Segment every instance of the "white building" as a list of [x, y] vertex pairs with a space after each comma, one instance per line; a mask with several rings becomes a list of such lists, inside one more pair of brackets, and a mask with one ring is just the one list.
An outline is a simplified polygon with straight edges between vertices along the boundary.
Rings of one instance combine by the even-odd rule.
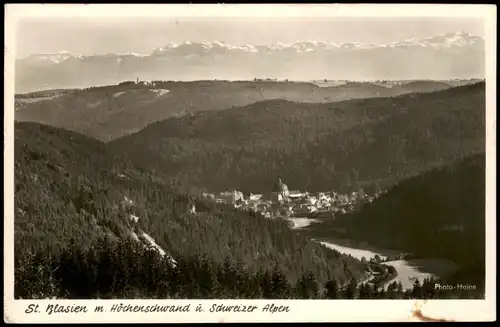
[[301, 198], [306, 196], [306, 193], [298, 191], [299, 190], [294, 190], [296, 191], [289, 191], [289, 192], [288, 196], [293, 199]]
[[311, 196], [306, 200], [308, 200], [308, 204], [312, 206], [314, 206], [318, 201], [318, 200], [315, 196]]
[[231, 203], [235, 202], [239, 200], [244, 200], [244, 198], [243, 193], [235, 190], [231, 191], [233, 192], [224, 192], [220, 193], [220, 195], [216, 197], [218, 201], [220, 200], [225, 202], [226, 203]]
[[254, 194], [250, 193], [249, 198], [250, 201], [257, 201], [261, 199], [262, 198], [262, 194]]

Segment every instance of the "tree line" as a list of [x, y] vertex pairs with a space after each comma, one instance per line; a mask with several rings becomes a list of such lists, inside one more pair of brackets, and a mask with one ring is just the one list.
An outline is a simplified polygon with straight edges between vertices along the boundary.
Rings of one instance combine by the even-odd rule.
[[293, 284], [277, 266], [271, 269], [261, 269], [253, 273], [246, 271], [241, 262], [233, 262], [228, 258], [221, 262], [213, 261], [204, 256], [176, 257], [177, 264], [173, 265], [151, 247], [143, 247], [134, 241], [114, 240], [105, 236], [96, 240], [90, 249], [82, 249], [79, 240], [72, 240], [71, 245], [56, 255], [41, 252], [34, 254], [18, 253], [15, 268], [15, 299], [206, 299], [426, 299], [449, 298], [471, 298], [467, 292], [441, 292], [434, 287], [436, 280], [415, 281], [412, 289], [404, 290], [400, 282], [391, 282], [387, 288], [382, 287], [378, 288], [366, 283], [358, 283], [354, 278], [343, 288], [333, 275], [323, 283], [318, 282], [315, 275], [307, 271]]

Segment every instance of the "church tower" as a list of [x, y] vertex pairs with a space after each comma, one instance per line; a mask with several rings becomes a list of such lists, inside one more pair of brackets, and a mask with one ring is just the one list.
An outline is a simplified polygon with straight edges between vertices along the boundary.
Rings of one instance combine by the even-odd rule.
[[287, 185], [282, 181], [281, 176], [278, 180], [278, 183], [276, 189], [280, 196], [282, 200], [288, 199], [289, 194], [289, 190]]

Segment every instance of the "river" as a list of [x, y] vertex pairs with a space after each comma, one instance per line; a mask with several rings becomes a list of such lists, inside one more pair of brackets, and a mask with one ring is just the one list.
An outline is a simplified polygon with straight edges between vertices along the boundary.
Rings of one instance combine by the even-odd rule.
[[[440, 277], [448, 275], [460, 269], [455, 263], [448, 260], [427, 258], [420, 259], [398, 260], [384, 262], [384, 264], [395, 267], [398, 274], [392, 281], [401, 282], [403, 289], [412, 289], [415, 278], [422, 282], [425, 278], [434, 277]], [[326, 247], [351, 256], [360, 260], [364, 257], [367, 260], [377, 255], [384, 261], [390, 255], [399, 255], [402, 251], [383, 249], [373, 247], [365, 248], [355, 248], [344, 244], [340, 245], [329, 241], [318, 241], [313, 239], [313, 241], [319, 242]], [[293, 224], [292, 229], [300, 229], [315, 224], [321, 223], [321, 221], [307, 218], [288, 218]], [[386, 287], [391, 284], [387, 283]]]

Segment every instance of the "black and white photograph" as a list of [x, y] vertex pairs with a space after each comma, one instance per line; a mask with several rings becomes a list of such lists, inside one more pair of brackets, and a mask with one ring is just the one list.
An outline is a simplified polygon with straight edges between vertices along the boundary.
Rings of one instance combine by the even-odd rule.
[[[12, 238], [13, 300], [73, 300], [124, 300], [107, 309], [108, 314], [121, 312], [131, 300], [154, 300], [158, 304], [138, 312], [183, 312], [186, 302], [164, 304], [159, 300], [212, 300], [203, 310], [215, 313], [264, 311], [241, 303], [246, 300], [270, 300], [270, 310], [284, 315], [288, 310], [279, 300], [332, 300], [330, 307], [345, 300], [486, 300], [488, 274], [495, 276], [495, 248], [495, 215], [496, 188], [487, 188], [487, 180], [496, 180], [494, 123], [496, 107], [488, 107], [487, 89], [497, 81], [486, 55], [492, 41], [484, 15], [371, 15], [307, 15], [230, 15], [215, 5], [191, 5], [190, 14], [201, 8], [214, 7], [213, 14], [195, 14], [118, 16], [101, 8], [99, 15], [44, 15], [22, 18], [12, 27], [11, 78], [5, 82], [11, 107], [11, 134], [12, 169], [3, 172], [12, 185], [12, 225], [6, 225]], [[65, 305], [22, 307], [22, 313], [42, 311], [52, 316], [76, 311]], [[100, 5], [68, 5], [76, 11]], [[143, 5], [161, 8], [167, 12], [170, 5]], [[216, 301], [232, 299], [227, 306]]]

